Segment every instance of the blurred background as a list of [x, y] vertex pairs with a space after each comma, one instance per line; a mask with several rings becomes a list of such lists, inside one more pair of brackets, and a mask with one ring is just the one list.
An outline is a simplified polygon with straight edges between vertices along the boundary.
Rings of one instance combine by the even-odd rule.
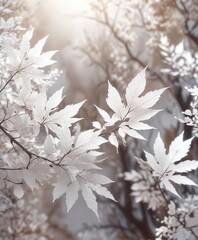
[[[193, 0], [80, 0], [18, 0], [13, 12], [15, 16], [23, 16], [23, 26], [28, 29], [32, 26], [35, 28], [34, 40], [33, 44], [44, 36], [49, 35], [45, 50], [59, 50], [55, 57], [57, 62], [51, 68], [56, 68], [60, 75], [55, 84], [50, 90], [52, 92], [65, 85], [66, 103], [74, 103], [87, 98], [87, 102], [80, 113], [84, 119], [81, 128], [86, 129], [90, 128], [92, 122], [100, 118], [94, 106], [95, 104], [103, 109], [108, 109], [105, 100], [107, 93], [107, 85], [109, 80], [123, 95], [127, 85], [135, 75], [147, 66], [147, 91], [165, 87], [169, 87], [155, 108], [165, 109], [148, 122], [156, 129], [142, 132], [148, 142], [134, 139], [127, 139], [127, 147], [119, 146], [119, 155], [114, 148], [109, 146], [104, 149], [107, 159], [102, 166], [107, 175], [116, 181], [109, 187], [118, 202], [116, 203], [101, 199], [99, 213], [101, 217], [100, 224], [82, 200], [78, 200], [77, 204], [66, 214], [64, 198], [52, 203], [51, 186], [47, 187], [43, 192], [35, 193], [35, 201], [28, 196], [32, 201], [30, 205], [25, 207], [26, 202], [16, 205], [16, 211], [21, 212], [20, 207], [27, 215], [31, 213], [31, 222], [39, 222], [44, 228], [34, 239], [56, 239], [60, 240], [75, 239], [95, 240], [104, 239], [112, 240], [119, 239], [154, 239], [154, 227], [156, 223], [156, 215], [159, 219], [164, 214], [159, 209], [155, 215], [152, 211], [147, 209], [146, 201], [138, 203], [130, 196], [131, 190], [131, 183], [124, 180], [122, 173], [137, 169], [134, 157], [141, 157], [144, 149], [150, 153], [157, 131], [160, 131], [167, 146], [181, 131], [185, 130], [185, 139], [197, 134], [197, 126], [189, 126], [180, 122], [177, 118], [187, 121], [182, 113], [187, 109], [192, 109], [193, 98], [186, 88], [191, 88], [198, 85], [197, 71], [198, 55], [197, 51], [198, 43], [198, 0]], [[197, 156], [196, 142], [190, 157]], [[45, 213], [38, 218], [40, 209]], [[40, 233], [48, 232], [45, 237]], [[36, 207], [38, 212], [33, 214]]]

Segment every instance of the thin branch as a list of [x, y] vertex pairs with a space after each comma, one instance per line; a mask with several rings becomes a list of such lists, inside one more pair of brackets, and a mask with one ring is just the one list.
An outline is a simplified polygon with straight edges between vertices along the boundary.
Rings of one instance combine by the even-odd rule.
[[[60, 165], [60, 164], [55, 162], [58, 160], [53, 161], [45, 157], [39, 155], [30, 151], [26, 148], [18, 141], [7, 131], [6, 131], [2, 125], [0, 125], [0, 131], [1, 129], [3, 133], [10, 139], [11, 143], [14, 143], [21, 149], [29, 156], [29, 161], [26, 167], [27, 168], [28, 168], [31, 162], [30, 160], [31, 160], [33, 156], [39, 159], [41, 159], [50, 163], [53, 165], [59, 166], [60, 167], [67, 171], [68, 170], [64, 168], [64, 165]], [[21, 170], [23, 169], [19, 169], [17, 170]], [[11, 168], [10, 170], [12, 170]]]
[[19, 73], [19, 71], [16, 71], [10, 78], [6, 83], [0, 90], [1, 93], [6, 87], [13, 79], [15, 75]]
[[[177, 219], [180, 224], [185, 228], [189, 230], [193, 236], [195, 236], [196, 239], [198, 237], [193, 231], [191, 227], [186, 226], [186, 222], [181, 222], [183, 221], [180, 219], [180, 217], [178, 213], [174, 213], [176, 214], [174, 215]], [[167, 207], [168, 210], [168, 207], [170, 203], [170, 202], [166, 197], [160, 186], [159, 182], [154, 178], [156, 177], [153, 177], [154, 181], [155, 181], [156, 185], [160, 191], [160, 192], [166, 203]], [[185, 221], [185, 217], [184, 220]]]
[[15, 139], [10, 133], [6, 131], [2, 125], [0, 125], [0, 128], [4, 134], [8, 137], [9, 137], [10, 140], [12, 144], [13, 143], [14, 143], [19, 147], [28, 155], [31, 160], [32, 157], [32, 153], [28, 150]]
[[12, 180], [5, 178], [4, 180], [15, 184], [22, 185], [24, 183], [22, 182], [16, 182]]

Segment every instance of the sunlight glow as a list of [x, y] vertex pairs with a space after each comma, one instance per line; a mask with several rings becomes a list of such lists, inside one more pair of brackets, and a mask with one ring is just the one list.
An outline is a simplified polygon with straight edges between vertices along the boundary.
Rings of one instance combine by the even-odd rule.
[[90, 0], [61, 0], [59, 4], [63, 8], [65, 9], [61, 9], [65, 12], [69, 14], [78, 14], [88, 9], [89, 3], [92, 1]]

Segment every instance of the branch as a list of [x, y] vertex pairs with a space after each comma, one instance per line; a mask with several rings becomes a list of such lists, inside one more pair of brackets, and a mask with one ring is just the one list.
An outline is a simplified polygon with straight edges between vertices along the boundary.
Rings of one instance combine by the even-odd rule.
[[[144, 68], [148, 65], [143, 62], [137, 57], [133, 55], [131, 51], [128, 43], [120, 37], [114, 27], [115, 23], [115, 18], [112, 26], [109, 20], [107, 12], [106, 12], [104, 8], [104, 13], [105, 21], [101, 20], [91, 16], [85, 16], [85, 18], [87, 18], [91, 20], [93, 20], [100, 24], [105, 25], [103, 26], [108, 27], [111, 32], [116, 40], [122, 44], [126, 50], [127, 53], [130, 58], [130, 60], [137, 62], [142, 68]], [[167, 87], [167, 85], [165, 81], [163, 79], [161, 75], [161, 74], [154, 70], [148, 67], [148, 72], [150, 72], [150, 74], [155, 76], [161, 81], [163, 85]], [[143, 15], [142, 17], [141, 15], [142, 19], [143, 23], [144, 23]], [[140, 9], [139, 11], [141, 12]], [[117, 18], [117, 15], [116, 16]], [[104, 68], [103, 69], [104, 71]]]
[[[191, 227], [186, 226], [186, 222], [184, 217], [183, 221], [184, 219], [184, 223], [180, 218], [180, 217], [178, 213], [174, 213], [176, 214], [174, 215], [177, 219], [180, 224], [185, 228], [189, 230], [194, 237], [196, 238], [198, 237], [194, 232]], [[165, 201], [167, 206], [167, 211], [168, 209], [168, 205], [169, 207], [170, 202], [166, 197], [163, 191], [160, 186], [159, 182], [154, 178], [156, 177], [153, 177], [154, 181], [155, 181], [156, 185], [160, 191], [161, 194]]]
[[198, 21], [197, 19], [194, 25], [191, 29], [191, 31], [189, 28], [188, 21], [190, 21], [190, 14], [183, 1], [180, 1], [181, 4], [183, 8], [182, 10], [178, 5], [179, 4], [176, 4], [177, 10], [182, 14], [183, 14], [185, 19], [184, 20], [185, 27], [187, 34], [187, 35], [196, 45], [197, 47], [198, 45], [198, 40], [197, 36], [195, 36], [192, 32], [192, 30], [198, 25]]
[[[26, 167], [27, 170], [31, 162], [30, 160], [31, 160], [33, 156], [37, 158], [41, 159], [50, 163], [53, 165], [59, 166], [60, 167], [64, 169], [65, 170], [66, 170], [63, 165], [59, 165], [61, 164], [54, 162], [57, 160], [53, 161], [45, 157], [39, 155], [35, 153], [30, 151], [26, 148], [19, 142], [7, 131], [6, 131], [2, 125], [0, 125], [0, 131], [1, 129], [3, 133], [10, 139], [11, 143], [14, 143], [21, 149], [29, 156], [29, 161]], [[14, 169], [17, 170], [21, 170], [26, 168], [16, 168], [18, 169]], [[8, 170], [15, 170], [11, 168], [10, 169], [3, 168], [3, 169]]]
[[12, 74], [10, 78], [6, 83], [0, 90], [1, 93], [6, 87], [13, 79], [15, 75], [19, 73], [21, 71], [16, 71], [13, 75]]
[[28, 155], [31, 160], [32, 156], [32, 155], [36, 156], [37, 155], [33, 154], [28, 150], [15, 139], [11, 134], [6, 131], [2, 125], [0, 125], [0, 128], [5, 135], [10, 139], [11, 143], [13, 143], [13, 142], [19, 147]]
[[[145, 219], [143, 219], [143, 221], [138, 220], [132, 213], [132, 208], [130, 196], [129, 194], [131, 190], [131, 187], [130, 182], [125, 182], [125, 190], [124, 188], [125, 194], [125, 200], [124, 207], [120, 208], [122, 211], [127, 220], [131, 222], [135, 227], [139, 229], [140, 233], [144, 236], [145, 239], [154, 239], [154, 237], [153, 233], [148, 224], [145, 224]], [[119, 147], [121, 158], [121, 162], [123, 166], [123, 167], [122, 171], [124, 172], [128, 171], [127, 161], [126, 156], [126, 149], [122, 146]], [[142, 225], [144, 225], [144, 229], [142, 229]]]

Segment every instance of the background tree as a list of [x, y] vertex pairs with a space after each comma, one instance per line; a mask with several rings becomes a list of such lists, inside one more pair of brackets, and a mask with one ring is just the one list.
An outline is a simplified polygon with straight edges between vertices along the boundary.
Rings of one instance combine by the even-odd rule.
[[[91, 12], [87, 13], [85, 17], [91, 21], [101, 30], [101, 34], [91, 34], [87, 31], [84, 45], [77, 46], [77, 49], [87, 56], [86, 60], [90, 65], [98, 67], [98, 89], [104, 92], [106, 80], [102, 83], [101, 79], [108, 79], [122, 90], [126, 88], [126, 83], [130, 80], [130, 76], [143, 67], [148, 66], [148, 78], [150, 82], [150, 87], [155, 88], [160, 85], [165, 86], [170, 86], [168, 98], [171, 102], [165, 104], [166, 114], [163, 110], [163, 115], [158, 115], [158, 123], [155, 122], [155, 127], [160, 128], [164, 135], [164, 141], [168, 145], [173, 138], [178, 135], [182, 128], [184, 128], [185, 137], [190, 138], [195, 134], [196, 130], [197, 115], [196, 98], [186, 92], [186, 85], [196, 96], [197, 77], [197, 68], [196, 64], [197, 58], [197, 20], [196, 16], [197, 3], [194, 1], [165, 1], [161, 2], [157, 1], [95, 1], [91, 5]], [[146, 210], [148, 206], [140, 202], [139, 206], [129, 197], [130, 187], [132, 187], [132, 195], [144, 202], [144, 196], [140, 190], [136, 189], [137, 185], [132, 186], [127, 182], [122, 182], [119, 189], [116, 185], [117, 195], [122, 197], [122, 203], [118, 207], [118, 213], [120, 208], [126, 210], [121, 212], [121, 216], [117, 216], [119, 223], [122, 222], [123, 214], [129, 228], [120, 224], [112, 224], [112, 228], [116, 228], [129, 234], [131, 240], [130, 230], [134, 235], [134, 228], [142, 233], [142, 225], [148, 226], [148, 230], [145, 226], [145, 240], [148, 236], [152, 236], [152, 231], [149, 224], [153, 219], [153, 223], [156, 224], [156, 216], [153, 218], [153, 213]], [[142, 156], [142, 144], [138, 140], [135, 144], [134, 138], [127, 147], [120, 146], [120, 171], [129, 172], [136, 167], [134, 161], [133, 156]], [[181, 111], [185, 111], [186, 117], [184, 121], [188, 124], [183, 126], [178, 122], [174, 122], [172, 116], [179, 116]], [[190, 153], [193, 158], [197, 158], [197, 140], [194, 140], [192, 149]], [[142, 182], [142, 189], [146, 188], [146, 182], [150, 178], [146, 175], [142, 180], [139, 175], [139, 181]], [[136, 207], [143, 217], [141, 222], [136, 216], [136, 211], [131, 211]], [[126, 179], [137, 181], [135, 178], [125, 175]], [[146, 142], [146, 147], [150, 152], [150, 143]], [[160, 193], [156, 194], [159, 202], [161, 201]], [[102, 96], [99, 104], [103, 105], [103, 98]], [[149, 138], [151, 139], [154, 133], [150, 133]], [[144, 194], [149, 198], [149, 193]], [[123, 203], [123, 196], [126, 197]], [[110, 229], [111, 225], [107, 224]], [[151, 147], [153, 143], [151, 140]]]
[[[197, 200], [195, 188], [187, 187], [178, 187], [178, 184], [195, 185], [185, 174], [197, 168], [197, 161], [187, 159], [197, 159], [197, 140], [192, 136], [197, 136], [197, 34], [196, 1], [141, 1], [113, 0], [91, 1], [89, 11], [83, 16], [67, 16], [67, 22], [78, 19], [88, 22], [89, 31], [85, 32], [78, 44], [68, 41], [68, 46], [82, 59], [90, 74], [89, 79], [95, 79], [92, 85], [78, 81], [72, 59], [69, 66], [63, 59], [65, 52], [61, 51], [56, 58], [61, 65], [65, 67], [66, 78], [68, 82], [65, 88], [59, 84], [57, 78], [64, 78], [64, 74], [59, 70], [50, 68], [54, 61], [50, 59], [57, 51], [43, 51], [47, 36], [32, 44], [33, 32], [28, 22], [22, 27], [22, 19], [15, 16], [19, 14], [33, 13], [29, 23], [37, 26], [36, 36], [40, 28], [39, 21], [34, 18], [37, 8], [27, 9], [24, 2], [1, 1], [0, 43], [1, 87], [0, 85], [1, 115], [1, 193], [2, 205], [1, 212], [6, 214], [6, 218], [1, 218], [3, 225], [0, 236], [9, 239], [52, 239], [56, 237], [63, 239], [73, 238], [61, 226], [62, 222], [54, 221], [59, 201], [55, 204], [53, 209], [46, 209], [39, 203], [38, 212], [42, 208], [47, 214], [40, 215], [37, 211], [29, 213], [31, 208], [35, 208], [34, 202], [30, 201], [30, 189], [34, 191], [37, 201], [44, 197], [39, 188], [44, 184], [51, 190], [54, 201], [62, 195], [68, 212], [76, 201], [80, 192], [87, 205], [101, 221], [93, 226], [85, 226], [78, 236], [81, 239], [196, 239], [198, 235], [197, 220]], [[113, 182], [100, 170], [101, 166], [116, 183], [112, 184], [110, 193], [104, 185]], [[70, 90], [65, 98], [65, 89]], [[183, 195], [182, 200], [174, 195]], [[24, 224], [21, 219], [30, 219]], [[25, 201], [15, 199], [24, 197]], [[104, 161], [103, 152], [108, 160]], [[162, 99], [157, 103], [162, 93]], [[153, 130], [150, 125], [158, 129]], [[98, 200], [100, 203], [98, 212]]]

